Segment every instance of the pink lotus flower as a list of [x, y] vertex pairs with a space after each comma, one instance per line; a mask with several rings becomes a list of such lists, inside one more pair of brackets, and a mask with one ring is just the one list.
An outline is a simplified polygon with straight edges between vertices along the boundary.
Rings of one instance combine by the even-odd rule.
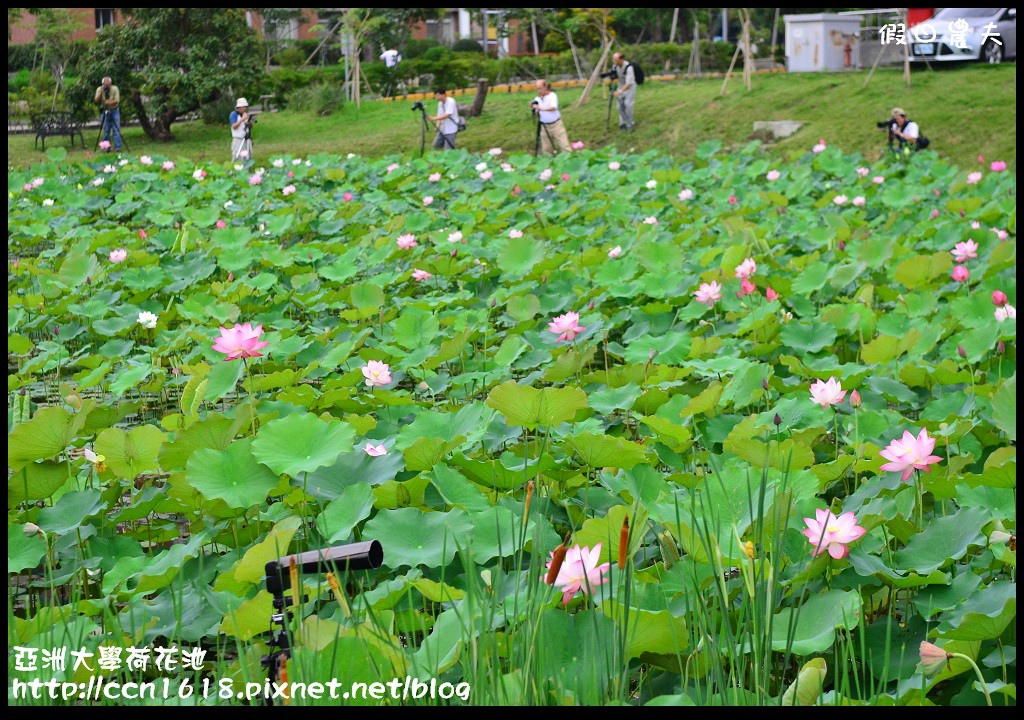
[[571, 311], [562, 315], [556, 316], [549, 324], [549, 331], [559, 335], [555, 342], [566, 341], [572, 341], [576, 335], [584, 331], [586, 328], [579, 325], [579, 314]]
[[850, 403], [853, 408], [859, 408], [862, 403], [861, 396], [857, 390], [852, 390], [850, 397]]
[[582, 141], [577, 141], [572, 143], [571, 142], [571, 147], [573, 150], [577, 150], [582, 149], [585, 147], [585, 143]]
[[812, 401], [820, 405], [823, 409], [831, 405], [836, 405], [841, 403], [846, 395], [846, 391], [842, 390], [840, 382], [831, 376], [827, 382], [818, 380], [810, 386], [810, 392]]
[[850, 512], [843, 513], [837, 517], [830, 510], [815, 509], [815, 518], [803, 518], [808, 528], [802, 531], [814, 547], [811, 556], [816, 556], [827, 550], [830, 556], [835, 559], [841, 559], [847, 556], [849, 552], [848, 544], [860, 538], [866, 533], [866, 529], [858, 525], [854, 513]]
[[521, 189], [519, 185], [515, 185], [511, 191], [510, 191], [513, 196], [517, 196], [521, 193]]
[[461, 231], [456, 231], [449, 234], [446, 240], [450, 243], [455, 243], [463, 241], [463, 235]]
[[781, 177], [781, 173], [777, 170], [773, 169], [766, 174], [766, 178], [768, 181], [773, 182], [777, 180]]
[[969, 259], [977, 258], [979, 245], [971, 239], [967, 239], [969, 241], [957, 243], [951, 253], [957, 263], [964, 263]]
[[611, 170], [619, 170], [621, 166], [619, 162], [615, 161], [613, 161], [608, 163], [608, 168]]
[[939, 189], [938, 188], [934, 188], [936, 189], [933, 189], [933, 195], [936, 197], [940, 197], [941, 193]]
[[492, 156], [498, 156], [502, 154], [502, 150], [500, 147], [496, 147], [488, 150], [488, 153]]
[[820, 140], [817, 144], [812, 147], [812, 152], [819, 153], [823, 152], [827, 148], [826, 144], [824, 140]]
[[738, 200], [737, 196], [731, 194], [728, 198], [728, 203], [731, 204], [737, 204]]
[[287, 173], [287, 177], [292, 180], [295, 176], [294, 171], [289, 170]]
[[1006, 294], [1001, 291], [997, 290], [992, 292], [992, 301], [995, 306], [1001, 307], [1007, 304], [1008, 298]]
[[1002, 161], [993, 161], [990, 165], [990, 170], [993, 172], [1001, 172], [1005, 171], [1007, 167], [1006, 162]]
[[226, 354], [225, 361], [229, 361], [241, 358], [259, 357], [263, 355], [258, 351], [268, 346], [269, 342], [259, 340], [262, 330], [262, 325], [252, 326], [248, 322], [243, 325], [236, 323], [233, 329], [223, 327], [219, 328], [221, 335], [215, 341], [212, 347], [216, 351]]
[[656, 217], [650, 216], [644, 219], [643, 223], [649, 225], [658, 225], [658, 221]]
[[751, 258], [746, 258], [740, 265], [736, 266], [734, 277], [738, 279], [747, 279], [756, 273], [756, 262]]
[[880, 175], [872, 178], [872, 182], [876, 184], [881, 184], [885, 182], [885, 177]]
[[138, 233], [140, 239], [145, 239], [149, 236], [148, 235], [144, 229], [140, 229], [139, 228]]
[[985, 161], [983, 156], [980, 153], [977, 157], [977, 162], [980, 164], [984, 164]]
[[33, 185], [30, 183], [25, 183], [23, 186], [23, 190], [24, 192], [28, 192], [34, 189]]
[[425, 196], [422, 201], [423, 206], [425, 207], [430, 205], [434, 202], [434, 198], [431, 196]]
[[416, 282], [421, 282], [430, 278], [432, 274], [426, 271], [419, 269], [414, 269], [412, 273], [412, 277]]
[[857, 196], [852, 200], [852, 204], [857, 207], [864, 207], [866, 204], [866, 200], [864, 196]]
[[613, 248], [609, 250], [607, 254], [609, 258], [613, 259], [619, 257], [622, 253], [622, 247], [617, 245]]
[[401, 166], [397, 163], [393, 163], [386, 168], [386, 172], [389, 174], [395, 170], [396, 170]]
[[223, 229], [227, 227], [227, 226], [226, 222], [222, 220], [218, 220], [216, 223], [216, 228], [219, 229]]
[[866, 177], [870, 172], [869, 168], [865, 167], [858, 167], [856, 171], [860, 177]]
[[169, 171], [175, 169], [175, 164], [173, 161], [167, 160], [161, 166], [164, 171]]
[[689, 200], [694, 197], [694, 192], [690, 189], [682, 189], [678, 195], [679, 200], [684, 202]]
[[487, 181], [493, 177], [493, 173], [490, 169], [485, 171], [479, 174], [479, 176], [482, 180]]
[[997, 307], [994, 312], [994, 316], [997, 321], [1001, 323], [1008, 319], [1016, 319], [1015, 307], [1009, 304], [1007, 304], [1001, 307]]
[[103, 150], [105, 151], [110, 149], [111, 148], [111, 144], [108, 140], [103, 140], [98, 144], [99, 149]]
[[539, 174], [538, 178], [541, 182], [545, 182], [549, 181], [552, 175], [552, 169], [546, 168]]
[[500, 166], [503, 171], [507, 173], [513, 171], [514, 169], [512, 165], [506, 162], [502, 162]]
[[126, 259], [127, 255], [126, 249], [122, 248], [113, 250], [109, 254], [109, 258], [110, 262], [117, 264], [122, 262]]
[[722, 296], [721, 294], [722, 288], [717, 282], [713, 281], [710, 283], [702, 283], [697, 291], [696, 290], [693, 294], [697, 302], [705, 304], [709, 307], [712, 307], [716, 301], [720, 300]]
[[428, 182], [434, 183], [440, 181], [443, 175], [439, 172], [435, 172], [428, 176]]
[[556, 188], [556, 185], [552, 184], [548, 184], [544, 186], [545, 191], [546, 190], [552, 190]]
[[398, 237], [396, 243], [399, 248], [404, 250], [406, 249], [410, 249], [417, 246], [418, 244], [415, 240], [415, 235], [411, 234], [405, 234]]
[[839, 206], [845, 205], [848, 201], [848, 197], [845, 195], [838, 195], [833, 198], [833, 203]]
[[919, 651], [921, 668], [924, 675], [931, 675], [941, 670], [953, 656], [937, 646], [927, 641], [921, 641]]
[[382, 456], [387, 454], [387, 450], [383, 443], [375, 446], [370, 442], [368, 441], [363, 449], [368, 456], [375, 457]]
[[373, 360], [369, 360], [367, 365], [360, 369], [365, 379], [365, 384], [371, 387], [375, 386], [382, 387], [392, 382], [389, 365], [385, 363]]
[[961, 283], [966, 282], [970, 276], [969, 270], [963, 265], [957, 265], [953, 270], [950, 277], [955, 281]]
[[743, 279], [741, 283], [741, 290], [736, 293], [739, 298], [743, 297], [747, 295], [754, 294], [756, 291], [756, 286], [751, 282], [747, 279]]
[[1008, 239], [1008, 233], [1007, 231], [995, 228], [991, 228], [991, 231], [996, 233], [998, 240], [1002, 241]]
[[45, 180], [43, 177], [35, 177], [31, 182], [32, 188], [39, 188], [44, 184]]
[[766, 288], [766, 297], [768, 302], [773, 302], [781, 297], [779, 293], [774, 291], [770, 286]]
[[142, 155], [144, 156], [140, 156], [140, 163], [143, 165], [152, 165], [153, 161], [151, 157], [147, 155]]
[[353, 194], [350, 192], [345, 192], [343, 195], [343, 200], [346, 202], [350, 202], [353, 198]]
[[939, 216], [939, 210], [937, 209], [933, 209], [931, 213], [931, 219], [937, 219]]
[[880, 454], [884, 459], [891, 461], [880, 466], [880, 470], [902, 473], [901, 478], [902, 482], [908, 480], [916, 469], [930, 472], [929, 465], [940, 462], [942, 458], [930, 454], [935, 447], [935, 439], [928, 436], [927, 431], [924, 427], [916, 438], [909, 431], [905, 431], [901, 440], [893, 440]]
[[[562, 601], [563, 605], [567, 605], [577, 592], [582, 590], [586, 594], [590, 593], [595, 588], [608, 582], [608, 578], [604, 576], [610, 568], [610, 562], [598, 564], [602, 543], [597, 543], [593, 549], [585, 546], [581, 548], [578, 544], [574, 547], [567, 549], [564, 560], [554, 581], [554, 585], [558, 587], [563, 593]], [[554, 555], [553, 551], [546, 567], [550, 569]]]
[[522, 238], [524, 233], [520, 230], [514, 228], [509, 231], [509, 237], [512, 239]]
[[296, 188], [295, 185], [288, 185], [282, 189], [283, 196], [287, 196], [296, 192]]
[[561, 176], [561, 181], [566, 182], [570, 180], [570, 175], [567, 173], [563, 173]]
[[971, 225], [972, 229], [980, 229], [981, 225], [979, 221], [972, 221]]
[[258, 173], [255, 173], [248, 178], [248, 184], [251, 186], [261, 185], [263, 178], [262, 174]]
[[[207, 174], [204, 169], [196, 169], [192, 175], [196, 181], [200, 181], [204, 180]], [[250, 184], [252, 184], [251, 181], [250, 179]]]

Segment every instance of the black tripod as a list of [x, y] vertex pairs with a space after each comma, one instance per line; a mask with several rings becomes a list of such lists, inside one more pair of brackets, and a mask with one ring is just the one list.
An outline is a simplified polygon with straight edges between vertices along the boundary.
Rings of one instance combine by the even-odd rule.
[[[102, 109], [101, 111], [99, 132], [94, 147], [94, 151], [98, 150], [100, 141], [101, 141], [108, 122], [112, 122], [110, 116], [111, 111], [107, 109]], [[117, 135], [119, 136], [122, 146], [125, 151], [130, 151], [128, 145], [120, 128], [117, 129]]]
[[549, 143], [553, 149], [556, 147], [546, 123], [541, 122], [539, 113], [535, 109], [536, 121], [536, 131], [535, 150], [534, 155], [539, 157], [541, 146], [541, 128], [543, 128]]
[[268, 643], [271, 652], [260, 659], [261, 665], [268, 670], [268, 676], [270, 693], [264, 697], [265, 705], [274, 706], [274, 697], [282, 694], [273, 692], [284, 674], [291, 652], [288, 634], [288, 607], [294, 605], [297, 598], [300, 604], [308, 599], [299, 588], [289, 597], [285, 597], [285, 591], [290, 589], [293, 575], [298, 583], [302, 573], [368, 570], [379, 568], [383, 560], [383, 549], [379, 541], [373, 540], [281, 557], [265, 564], [267, 590], [273, 595], [273, 607], [275, 611], [271, 616], [271, 634], [275, 632], [274, 624], [281, 626]]
[[[421, 144], [420, 157], [422, 158], [425, 153], [425, 140], [428, 129], [429, 123], [425, 109], [421, 102], [417, 101], [412, 108], [414, 110], [420, 110], [422, 123], [421, 126]], [[434, 128], [443, 139], [445, 145], [452, 150], [456, 150], [453, 142], [436, 128]]]

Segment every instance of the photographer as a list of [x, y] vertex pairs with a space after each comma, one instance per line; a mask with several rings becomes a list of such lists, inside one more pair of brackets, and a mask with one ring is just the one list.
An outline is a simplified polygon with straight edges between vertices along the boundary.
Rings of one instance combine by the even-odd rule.
[[433, 92], [438, 102], [438, 110], [436, 116], [429, 116], [428, 119], [436, 125], [438, 131], [433, 143], [433, 149], [442, 149], [455, 150], [455, 141], [458, 130], [458, 123], [459, 117], [457, 104], [454, 98], [448, 97], [445, 88], [438, 88]]
[[113, 134], [113, 146], [117, 153], [121, 151], [122, 142], [120, 124], [119, 102], [120, 98], [118, 86], [112, 85], [112, 80], [109, 76], [102, 78], [102, 84], [95, 91], [95, 102], [101, 106], [101, 124], [103, 131], [103, 140], [109, 142]]
[[889, 125], [890, 146], [893, 139], [898, 141], [900, 151], [908, 146], [915, 151], [923, 148], [923, 143], [918, 143], [921, 135], [919, 127], [917, 123], [909, 119], [905, 111], [901, 108], [894, 108], [892, 112], [892, 119]]
[[618, 85], [614, 95], [617, 99], [617, 106], [619, 117], [619, 128], [624, 130], [631, 131], [635, 130], [634, 108], [637, 86], [635, 75], [632, 64], [626, 61], [621, 52], [615, 52], [613, 56], [613, 69]]
[[229, 119], [232, 139], [231, 149], [233, 161], [253, 159], [251, 128], [256, 119], [248, 113], [248, 100], [243, 97], [236, 100], [236, 109], [230, 113]]
[[570, 145], [566, 130], [560, 114], [557, 95], [551, 91], [549, 83], [541, 78], [536, 84], [538, 94], [531, 103], [532, 111], [538, 115], [539, 123], [540, 151], [546, 154], [552, 154], [556, 148], [560, 152], [570, 152]]

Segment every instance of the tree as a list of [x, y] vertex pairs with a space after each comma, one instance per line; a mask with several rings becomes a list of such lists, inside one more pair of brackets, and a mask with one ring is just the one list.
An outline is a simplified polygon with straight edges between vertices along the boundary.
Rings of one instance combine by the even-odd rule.
[[376, 46], [395, 47], [401, 52], [405, 43], [411, 36], [411, 27], [417, 23], [429, 20], [440, 20], [445, 14], [445, 10], [441, 8], [397, 8], [386, 7], [373, 9], [374, 14], [385, 19], [384, 23], [379, 26], [372, 34], [372, 41]]
[[35, 10], [36, 19], [36, 42], [45, 60], [50, 63], [52, 76], [56, 80], [51, 109], [56, 109], [57, 98], [63, 86], [65, 72], [81, 46], [73, 40], [73, 33], [79, 28], [79, 20], [66, 8], [40, 8]]
[[263, 37], [265, 49], [265, 63], [268, 68], [274, 55], [284, 48], [284, 39], [280, 37], [281, 31], [289, 27], [292, 22], [303, 23], [307, 20], [302, 8], [252, 8], [261, 14], [263, 21]]
[[75, 93], [82, 104], [92, 101], [92, 91], [104, 75], [111, 76], [121, 91], [123, 105], [126, 99], [135, 111], [146, 134], [155, 140], [168, 141], [175, 139], [170, 128], [178, 118], [222, 97], [257, 93], [263, 70], [263, 60], [258, 36], [246, 23], [246, 9], [224, 8], [125, 8], [126, 23], [105, 28], [91, 47], [83, 63], [85, 70]]

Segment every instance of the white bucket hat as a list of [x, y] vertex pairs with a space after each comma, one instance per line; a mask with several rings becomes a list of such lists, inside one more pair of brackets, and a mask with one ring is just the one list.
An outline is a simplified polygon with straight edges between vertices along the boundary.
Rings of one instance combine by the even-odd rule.
[[248, 107], [249, 104], [246, 98], [242, 97], [236, 101], [235, 108], [242, 107]]

